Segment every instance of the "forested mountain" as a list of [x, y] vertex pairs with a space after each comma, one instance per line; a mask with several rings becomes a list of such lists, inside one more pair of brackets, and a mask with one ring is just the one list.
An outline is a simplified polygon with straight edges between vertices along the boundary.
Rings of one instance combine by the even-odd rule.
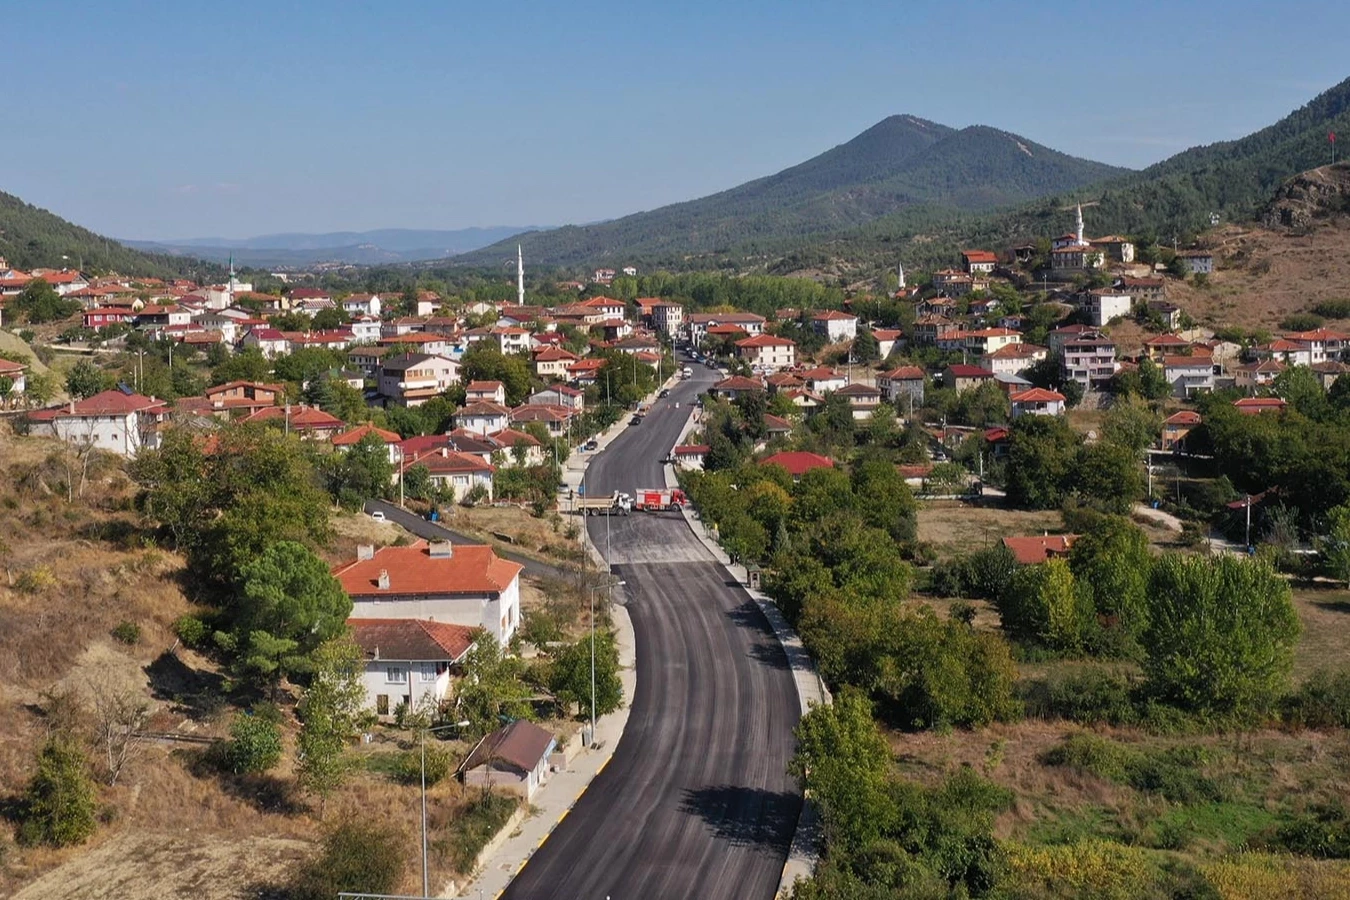
[[82, 266], [85, 271], [96, 273], [115, 271], [123, 274], [159, 277], [194, 274], [203, 277], [219, 268], [192, 258], [143, 253], [71, 223], [48, 211], [29, 204], [10, 194], [0, 192], [0, 254], [10, 265], [24, 270], [36, 267]]
[[[582, 265], [643, 260], [649, 263], [686, 264], [689, 256], [768, 252], [818, 236], [838, 234], [901, 209], [950, 210], [989, 210], [1053, 192], [1061, 192], [1123, 174], [1126, 170], [1068, 156], [1015, 135], [981, 126], [957, 130], [911, 116], [891, 116], [846, 143], [794, 167], [717, 194], [594, 225], [566, 227], [521, 237], [528, 259], [544, 265]], [[513, 254], [516, 237], [460, 258], [467, 263], [489, 263]]]

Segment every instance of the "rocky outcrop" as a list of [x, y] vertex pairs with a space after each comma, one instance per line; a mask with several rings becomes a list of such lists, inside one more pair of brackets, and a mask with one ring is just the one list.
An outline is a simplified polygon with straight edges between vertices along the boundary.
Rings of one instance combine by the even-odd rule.
[[1261, 214], [1260, 219], [1264, 226], [1272, 229], [1309, 227], [1316, 220], [1350, 212], [1350, 164], [1339, 163], [1303, 172], [1285, 182]]

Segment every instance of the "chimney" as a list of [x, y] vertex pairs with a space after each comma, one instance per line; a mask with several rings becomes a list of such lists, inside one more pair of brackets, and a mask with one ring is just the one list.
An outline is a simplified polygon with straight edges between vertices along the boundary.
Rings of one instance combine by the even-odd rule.
[[359, 544], [357, 547], [357, 561], [373, 560], [375, 548], [373, 544]]
[[377, 584], [378, 590], [390, 590], [390, 580], [387, 570], [382, 569], [379, 573]]
[[441, 448], [440, 455], [444, 458], [448, 458], [448, 454], [449, 450], [448, 446], [444, 446]]
[[429, 543], [429, 556], [432, 558], [451, 558], [453, 555], [453, 544], [448, 541], [434, 541]]
[[75, 401], [72, 399], [69, 404], [69, 411], [72, 415], [76, 412], [75, 407]]

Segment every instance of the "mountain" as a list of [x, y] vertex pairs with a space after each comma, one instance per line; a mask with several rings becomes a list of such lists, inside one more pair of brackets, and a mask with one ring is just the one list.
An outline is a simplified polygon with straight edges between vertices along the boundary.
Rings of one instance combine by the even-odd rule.
[[200, 260], [142, 252], [73, 224], [48, 211], [27, 203], [8, 193], [0, 192], [0, 257], [16, 268], [80, 266], [86, 271], [97, 272], [116, 271], [123, 274], [156, 277], [169, 277], [194, 273], [200, 276], [215, 268], [201, 265]]
[[[710, 196], [593, 225], [565, 227], [522, 237], [528, 258], [543, 265], [574, 265], [637, 260], [677, 262], [691, 255], [762, 251], [805, 239], [842, 232], [902, 209], [985, 210], [1123, 175], [1127, 170], [1068, 156], [1016, 135], [983, 126], [955, 129], [905, 114], [885, 119], [851, 140], [794, 167]], [[514, 253], [514, 238], [466, 255], [458, 261], [488, 265]]]
[[900, 258], [908, 265], [936, 265], [960, 246], [1001, 247], [1067, 231], [1073, 216], [1061, 208], [1075, 201], [1094, 202], [1084, 213], [1090, 235], [1120, 233], [1166, 240], [1207, 229], [1213, 220], [1247, 222], [1260, 218], [1273, 195], [1288, 178], [1326, 164], [1330, 160], [1329, 133], [1350, 137], [1350, 82], [1348, 78], [1277, 122], [1243, 138], [1191, 148], [1140, 171], [1077, 190], [1053, 193], [1013, 210], [978, 216], [933, 215], [928, 211], [903, 210], [842, 235], [795, 249], [814, 262], [824, 258], [845, 262], [849, 267], [891, 265]]
[[334, 262], [369, 265], [439, 259], [474, 250], [526, 231], [539, 230], [541, 226], [499, 226], [452, 230], [382, 229], [361, 232], [281, 233], [242, 239], [200, 238], [160, 241], [127, 240], [127, 245], [145, 250], [175, 255], [188, 255], [224, 262], [232, 256], [240, 265], [264, 267], [301, 267], [322, 262]]

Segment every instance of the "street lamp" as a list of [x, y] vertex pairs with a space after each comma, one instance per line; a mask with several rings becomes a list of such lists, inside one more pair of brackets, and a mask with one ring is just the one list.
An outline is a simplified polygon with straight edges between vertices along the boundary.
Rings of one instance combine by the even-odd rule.
[[426, 793], [425, 768], [425, 737], [428, 732], [435, 732], [455, 728], [463, 728], [471, 724], [467, 719], [440, 726], [425, 728], [420, 731], [421, 815], [421, 854], [422, 876], [422, 897], [429, 897], [428, 849], [427, 828]]
[[595, 597], [597, 592], [602, 589], [606, 589], [612, 592], [612, 588], [625, 586], [626, 580], [616, 580], [606, 584], [592, 587], [590, 594], [590, 646], [591, 658], [590, 662], [591, 670], [591, 735], [590, 743], [593, 748], [596, 740], [596, 675], [595, 652]]

